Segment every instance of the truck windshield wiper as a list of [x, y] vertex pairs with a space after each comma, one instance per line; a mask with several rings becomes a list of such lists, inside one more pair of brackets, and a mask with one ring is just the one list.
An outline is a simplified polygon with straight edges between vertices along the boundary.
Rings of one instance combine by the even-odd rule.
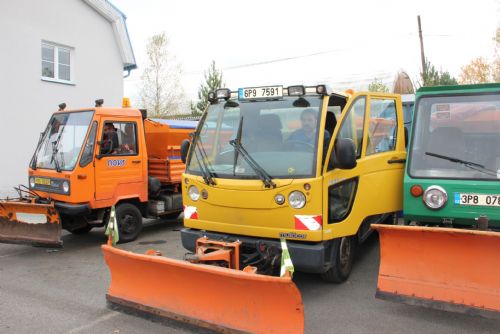
[[62, 135], [64, 131], [65, 125], [63, 125], [63, 126], [56, 140], [57, 141], [52, 142], [52, 153], [51, 162], [54, 162], [55, 167], [57, 172], [61, 172], [61, 168], [59, 162], [57, 158], [57, 154], [59, 149], [59, 145]]
[[[272, 181], [272, 177], [255, 161], [241, 144], [241, 137], [239, 141], [235, 139], [229, 141], [229, 142], [241, 156], [245, 159], [248, 164], [254, 171], [264, 184], [266, 188], [276, 188], [276, 184]], [[240, 123], [241, 126], [241, 120]]]
[[204, 180], [207, 185], [216, 185], [216, 183], [214, 179], [213, 180], [214, 175], [210, 170], [209, 166], [207, 164], [208, 161], [206, 153], [204, 149], [201, 145], [201, 140], [199, 136], [195, 141], [195, 149], [194, 153]]
[[47, 129], [45, 129], [42, 133], [41, 131], [39, 138], [36, 149], [32, 158], [31, 167], [34, 170], [38, 169], [37, 168], [37, 157], [40, 150], [40, 146], [43, 139], [44, 139], [46, 132], [47, 134]]
[[[485, 166], [474, 162], [462, 160], [457, 158], [447, 156], [434, 153], [430, 152], [425, 152], [426, 155], [446, 160], [456, 163], [462, 164], [465, 166], [491, 176], [497, 177], [497, 172], [486, 168]], [[475, 168], [477, 167], [481, 169], [479, 169]]]

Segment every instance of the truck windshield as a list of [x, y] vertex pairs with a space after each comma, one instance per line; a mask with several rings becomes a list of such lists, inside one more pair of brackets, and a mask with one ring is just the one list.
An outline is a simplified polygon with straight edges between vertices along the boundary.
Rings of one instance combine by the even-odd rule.
[[[194, 174], [224, 178], [243, 178], [256, 179], [261, 178], [265, 183], [270, 181], [274, 178], [302, 178], [314, 176], [317, 153], [319, 114], [322, 98], [318, 96], [307, 96], [303, 97], [286, 97], [281, 100], [244, 102], [236, 100], [221, 101], [215, 104], [210, 105], [206, 116], [201, 122], [188, 161], [187, 171]], [[256, 164], [251, 163], [252, 158]]]
[[50, 120], [48, 125], [43, 133], [32, 160], [31, 167], [36, 168], [64, 170], [73, 170], [77, 161], [93, 115], [93, 111], [81, 111], [83, 112], [60, 113], [55, 113]]
[[476, 94], [474, 95], [458, 95], [427, 97], [423, 97], [418, 101], [417, 112], [413, 126], [412, 141], [410, 150], [409, 173], [411, 177], [432, 178], [467, 179], [500, 179], [500, 94]]

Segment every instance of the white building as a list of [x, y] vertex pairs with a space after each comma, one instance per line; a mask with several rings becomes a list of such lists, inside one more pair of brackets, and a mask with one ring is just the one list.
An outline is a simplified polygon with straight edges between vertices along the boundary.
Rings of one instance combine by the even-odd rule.
[[56, 111], [59, 103], [66, 102], [68, 110], [93, 106], [96, 99], [103, 98], [106, 106], [120, 106], [123, 93], [123, 76], [136, 67], [135, 59], [125, 24], [125, 15], [106, 0], [52, 0], [48, 1], [28, 0], [1, 0], [0, 5], [0, 67], [0, 197], [12, 193], [12, 187], [21, 183], [26, 185], [28, 164], [35, 149], [40, 132], [44, 130], [52, 112]]

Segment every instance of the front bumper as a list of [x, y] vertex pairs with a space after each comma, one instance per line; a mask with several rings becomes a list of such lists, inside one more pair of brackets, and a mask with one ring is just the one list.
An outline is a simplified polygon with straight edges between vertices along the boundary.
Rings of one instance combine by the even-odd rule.
[[55, 201], [54, 206], [60, 214], [62, 214], [74, 216], [79, 215], [86, 215], [91, 213], [90, 205], [86, 204], [75, 204], [60, 202], [56, 202]]
[[[298, 271], [312, 273], [323, 273], [329, 269], [329, 261], [331, 249], [330, 242], [302, 243], [291, 241], [287, 241], [287, 245], [294, 267]], [[226, 241], [230, 242], [238, 240], [242, 242], [243, 246], [256, 248], [258, 244], [264, 244], [281, 249], [281, 245], [280, 240], [259, 238], [210, 232], [188, 228], [181, 229], [181, 238], [183, 247], [194, 253], [196, 246], [196, 240], [201, 237], [205, 236], [210, 239], [220, 241]]]

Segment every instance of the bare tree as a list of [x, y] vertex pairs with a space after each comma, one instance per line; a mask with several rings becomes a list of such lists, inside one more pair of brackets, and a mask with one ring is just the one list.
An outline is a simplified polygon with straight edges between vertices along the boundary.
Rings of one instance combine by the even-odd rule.
[[146, 49], [147, 60], [145, 68], [141, 77], [142, 83], [140, 94], [140, 100], [142, 107], [148, 109], [151, 116], [160, 117], [179, 113], [185, 96], [180, 84], [180, 78], [182, 71], [180, 64], [177, 63], [174, 56], [169, 50], [169, 40], [165, 32], [161, 32], [150, 37]]

